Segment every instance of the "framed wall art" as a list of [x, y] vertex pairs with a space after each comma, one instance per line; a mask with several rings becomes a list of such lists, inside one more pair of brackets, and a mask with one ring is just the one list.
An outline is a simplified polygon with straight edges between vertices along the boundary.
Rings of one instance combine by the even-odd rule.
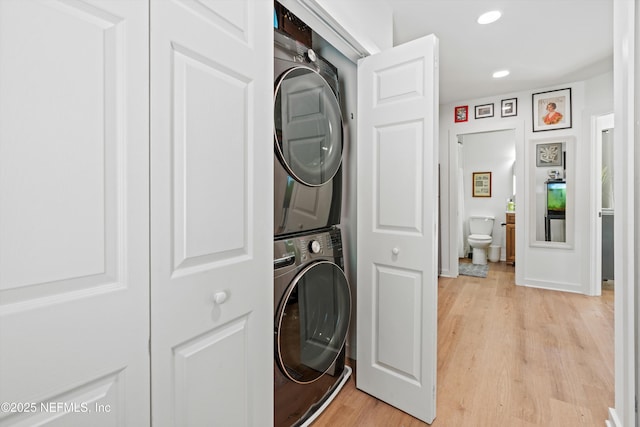
[[472, 172], [472, 197], [491, 197], [491, 172]]
[[510, 99], [506, 99], [501, 101], [501, 117], [506, 117], [517, 116], [517, 98], [512, 98]]
[[563, 162], [562, 142], [556, 143], [536, 144], [536, 167], [558, 166], [562, 166]]
[[455, 123], [464, 122], [468, 121], [468, 106], [458, 106], [454, 108], [454, 119]]
[[481, 105], [475, 106], [475, 119], [493, 117], [494, 115], [494, 104], [483, 104], [485, 105]]
[[533, 126], [533, 132], [572, 128], [571, 88], [535, 93], [532, 96]]

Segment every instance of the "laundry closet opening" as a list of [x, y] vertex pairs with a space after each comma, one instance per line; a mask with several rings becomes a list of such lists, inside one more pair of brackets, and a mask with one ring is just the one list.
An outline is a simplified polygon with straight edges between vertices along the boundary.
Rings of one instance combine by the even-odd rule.
[[[275, 355], [274, 366], [274, 426], [285, 426], [306, 424], [312, 421], [340, 390], [351, 375], [351, 368], [345, 364], [347, 353], [346, 341], [352, 316], [351, 287], [346, 274], [343, 242], [347, 241], [342, 229], [344, 155], [346, 144], [343, 105], [343, 85], [338, 67], [322, 55], [331, 47], [326, 43], [318, 44], [319, 36], [287, 9], [276, 2], [274, 12], [274, 310]], [[339, 62], [349, 62], [333, 51]]]

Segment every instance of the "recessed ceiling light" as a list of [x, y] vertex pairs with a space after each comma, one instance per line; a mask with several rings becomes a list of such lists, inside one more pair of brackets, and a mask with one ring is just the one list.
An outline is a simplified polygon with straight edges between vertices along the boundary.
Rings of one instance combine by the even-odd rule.
[[508, 70], [501, 70], [493, 73], [493, 78], [501, 78], [505, 77], [510, 74], [510, 71]]
[[490, 11], [483, 14], [478, 17], [477, 22], [480, 24], [489, 24], [494, 22], [501, 18], [501, 12], [497, 10], [493, 10], [495, 11]]

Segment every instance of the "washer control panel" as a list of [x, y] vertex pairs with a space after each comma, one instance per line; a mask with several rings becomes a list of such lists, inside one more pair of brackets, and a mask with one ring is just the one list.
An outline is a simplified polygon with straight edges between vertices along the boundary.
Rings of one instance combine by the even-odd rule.
[[295, 239], [297, 248], [299, 251], [301, 261], [307, 261], [316, 257], [332, 257], [342, 251], [340, 229], [334, 228], [333, 229], [315, 234], [311, 234], [306, 236], [300, 236]]
[[320, 252], [321, 251], [321, 247], [320, 243], [316, 240], [312, 240], [309, 244], [309, 249], [311, 253], [316, 254]]
[[318, 258], [338, 258], [342, 257], [342, 248], [341, 229], [334, 227], [330, 229], [310, 234], [302, 235], [280, 239], [274, 241], [274, 267], [279, 268], [295, 264], [297, 265]]
[[329, 229], [308, 234], [287, 237], [280, 239], [274, 240], [274, 270], [279, 274], [286, 274], [287, 272], [313, 260], [326, 259], [334, 260], [338, 265], [343, 266], [343, 261], [341, 231], [338, 227], [333, 227]]

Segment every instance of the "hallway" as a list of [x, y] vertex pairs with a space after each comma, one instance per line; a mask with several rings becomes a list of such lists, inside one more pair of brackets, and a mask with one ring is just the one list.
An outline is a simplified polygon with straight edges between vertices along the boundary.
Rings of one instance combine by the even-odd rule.
[[[459, 275], [458, 279], [439, 278], [438, 329], [437, 417], [432, 426], [437, 427], [467, 427], [602, 426], [608, 417], [608, 408], [614, 405], [614, 342], [613, 289], [604, 288], [602, 298], [514, 286], [514, 267], [501, 262], [491, 263], [487, 279]], [[356, 389], [352, 378], [334, 401], [312, 426], [316, 427], [333, 426], [425, 426], [428, 425]]]

